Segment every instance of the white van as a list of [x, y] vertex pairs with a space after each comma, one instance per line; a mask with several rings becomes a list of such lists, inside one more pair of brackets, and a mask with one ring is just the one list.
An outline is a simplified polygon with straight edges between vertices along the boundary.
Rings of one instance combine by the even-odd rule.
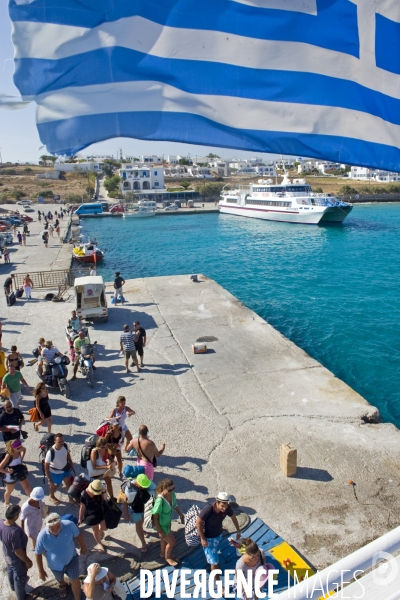
[[74, 287], [76, 302], [76, 311], [79, 318], [90, 320], [98, 320], [100, 319], [107, 323], [108, 319], [108, 312], [104, 281], [101, 276], [87, 276], [75, 279]]

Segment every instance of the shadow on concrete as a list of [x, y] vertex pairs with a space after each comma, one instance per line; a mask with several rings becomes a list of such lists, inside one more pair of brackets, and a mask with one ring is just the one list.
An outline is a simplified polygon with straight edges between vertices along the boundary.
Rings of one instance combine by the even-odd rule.
[[183, 465], [189, 464], [195, 464], [198, 468], [201, 472], [203, 465], [207, 464], [207, 460], [192, 457], [188, 456], [173, 456], [163, 455], [158, 461], [161, 467], [163, 466], [184, 471], [189, 471], [191, 470]]
[[321, 469], [302, 467], [297, 467], [297, 472], [294, 478], [324, 482], [328, 482], [333, 481], [333, 478], [327, 470]]
[[150, 369], [147, 372], [154, 374], [170, 375], [174, 375], [176, 376], [185, 373], [193, 367], [186, 363], [170, 365], [171, 364], [150, 364], [146, 363], [143, 369], [146, 373], [146, 369]]
[[133, 308], [125, 308], [125, 306], [117, 305], [117, 307], [109, 302], [108, 305], [108, 315], [109, 319], [107, 323], [98, 322], [98, 325], [95, 321], [92, 328], [96, 329], [96, 324], [103, 331], [120, 329], [122, 334], [124, 324], [126, 323], [133, 327], [133, 321], [136, 320], [140, 322], [141, 326], [148, 330], [157, 329], [158, 327], [153, 317], [145, 312], [137, 311], [134, 307], [139, 305], [131, 304], [127, 304]]

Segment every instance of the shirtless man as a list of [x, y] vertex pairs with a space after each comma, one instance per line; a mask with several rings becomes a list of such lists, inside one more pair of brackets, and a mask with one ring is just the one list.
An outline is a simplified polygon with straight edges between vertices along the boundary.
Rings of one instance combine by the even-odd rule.
[[148, 427], [145, 425], [141, 425], [139, 429], [139, 433], [138, 437], [134, 437], [130, 442], [126, 449], [127, 453], [134, 448], [138, 454], [137, 466], [144, 466], [146, 476], [153, 482], [155, 465], [154, 464], [154, 459], [161, 456], [165, 449], [165, 443], [162, 443], [160, 449], [158, 450], [154, 442], [148, 438]]

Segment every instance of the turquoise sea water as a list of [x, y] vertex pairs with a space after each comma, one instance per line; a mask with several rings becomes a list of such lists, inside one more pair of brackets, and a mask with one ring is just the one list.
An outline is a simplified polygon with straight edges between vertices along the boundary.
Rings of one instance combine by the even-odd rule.
[[83, 236], [94, 235], [107, 250], [106, 258], [97, 271], [107, 280], [112, 280], [116, 268], [126, 278], [197, 273], [202, 273], [214, 279], [290, 339], [355, 389], [380, 410], [384, 420], [400, 425], [400, 251], [400, 204], [356, 206], [342, 226], [321, 227], [283, 224], [216, 214], [173, 216], [128, 220], [113, 218], [81, 220]]

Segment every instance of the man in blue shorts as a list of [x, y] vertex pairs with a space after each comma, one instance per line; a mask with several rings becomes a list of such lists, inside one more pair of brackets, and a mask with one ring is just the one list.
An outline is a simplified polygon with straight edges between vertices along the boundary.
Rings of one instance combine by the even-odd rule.
[[72, 591], [74, 596], [74, 600], [80, 600], [81, 594], [81, 586], [79, 578], [79, 558], [76, 550], [74, 541], [77, 541], [83, 555], [87, 553], [86, 546], [83, 537], [78, 528], [72, 521], [62, 521], [57, 513], [50, 513], [46, 520], [46, 527], [39, 533], [36, 544], [35, 551], [40, 580], [45, 581], [48, 576], [43, 565], [43, 553], [46, 557], [47, 563], [54, 576], [60, 584], [59, 593], [60, 598], [65, 598], [67, 595], [67, 585], [64, 579], [65, 573], [70, 580]]
[[70, 479], [73, 468], [73, 463], [67, 445], [64, 441], [64, 437], [60, 432], [54, 435], [54, 444], [47, 452], [44, 465], [46, 475], [48, 479], [50, 488], [50, 500], [55, 504], [59, 504], [59, 499], [54, 495], [57, 488], [63, 481], [67, 490], [70, 485]]
[[[220, 492], [212, 505], [208, 504], [200, 513], [197, 519], [197, 529], [201, 539], [201, 543], [203, 547], [207, 562], [211, 566], [211, 570], [219, 569], [218, 558], [218, 547], [222, 539], [222, 529], [224, 519], [228, 516], [231, 518], [237, 532], [237, 538], [240, 539], [240, 526], [231, 506], [229, 505], [230, 499], [226, 492]], [[215, 579], [220, 579], [217, 575]]]

